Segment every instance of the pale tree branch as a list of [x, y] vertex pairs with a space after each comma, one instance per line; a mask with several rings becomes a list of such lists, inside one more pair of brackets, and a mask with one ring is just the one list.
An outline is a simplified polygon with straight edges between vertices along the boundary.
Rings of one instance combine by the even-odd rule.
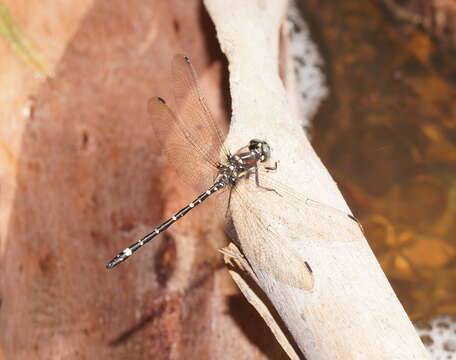
[[[301, 127], [301, 122], [290, 109], [286, 91], [279, 77], [279, 34], [287, 4], [285, 0], [205, 0], [205, 4], [215, 25], [220, 45], [229, 62], [230, 82], [233, 115], [227, 144], [230, 149], [237, 149], [253, 138], [265, 139], [273, 147], [273, 158], [280, 161], [278, 171], [271, 175], [274, 180], [298, 191], [303, 195], [288, 203], [287, 196], [279, 196], [271, 192], [258, 192], [254, 202], [249, 202], [273, 236], [253, 233], [248, 227], [241, 210], [242, 204], [235, 201], [232, 205], [233, 222], [239, 235], [240, 253], [230, 248], [224, 250], [226, 260], [234, 259], [239, 269], [252, 277], [273, 305], [302, 353], [309, 359], [427, 359], [428, 355], [403, 308], [398, 300], [356, 222], [343, 214], [349, 210], [335, 183], [308, 142]], [[272, 323], [270, 313], [261, 314], [291, 358], [298, 357], [283, 338], [283, 333]], [[260, 313], [265, 309], [252, 294], [244, 281], [243, 290]], [[309, 198], [342, 211], [338, 212], [313, 205]], [[238, 284], [243, 283], [234, 276]]]

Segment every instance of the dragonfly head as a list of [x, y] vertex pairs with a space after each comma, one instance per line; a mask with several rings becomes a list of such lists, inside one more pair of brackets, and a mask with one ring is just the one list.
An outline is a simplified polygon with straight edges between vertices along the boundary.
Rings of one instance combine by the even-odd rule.
[[248, 147], [250, 151], [252, 151], [256, 152], [259, 156], [259, 160], [262, 162], [269, 160], [271, 153], [271, 149], [267, 142], [262, 140], [257, 139], [254, 139], [250, 140], [249, 145]]

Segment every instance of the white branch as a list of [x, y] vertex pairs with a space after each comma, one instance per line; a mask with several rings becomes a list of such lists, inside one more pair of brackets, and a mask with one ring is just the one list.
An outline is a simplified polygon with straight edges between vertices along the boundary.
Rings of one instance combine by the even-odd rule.
[[[289, 223], [298, 224], [301, 230], [299, 239], [283, 238], [281, 243], [271, 246], [259, 239], [249, 238], [246, 229], [238, 229], [243, 254], [255, 273], [258, 283], [272, 303], [300, 349], [308, 359], [427, 359], [428, 355], [361, 232], [355, 229], [356, 223], [328, 215], [328, 221], [319, 222], [309, 206], [304, 201], [300, 210], [266, 192], [265, 196], [259, 196], [256, 210], [264, 215], [265, 222], [273, 214], [285, 216]], [[272, 145], [274, 160], [280, 160], [279, 169], [275, 175], [276, 179], [300, 191], [310, 198], [348, 212], [348, 208], [335, 184], [306, 139], [299, 121], [289, 109], [286, 92], [278, 75], [278, 47], [279, 31], [287, 5], [285, 0], [205, 0], [205, 4], [215, 24], [220, 44], [229, 61], [230, 80], [233, 114], [227, 144], [232, 150], [243, 146], [252, 138], [265, 139]], [[286, 243], [291, 246], [299, 257], [310, 264], [314, 273], [303, 277], [302, 286], [288, 286], [280, 275], [296, 276], [307, 271], [304, 267], [293, 268], [297, 263], [293, 260], [280, 262], [281, 256], [276, 255]], [[277, 234], [284, 234], [283, 225], [276, 223], [267, 223]], [[267, 261], [259, 261], [255, 255], [258, 248], [263, 246], [261, 253]], [[234, 224], [238, 224], [235, 211], [233, 215]], [[310, 275], [314, 283], [308, 281]]]

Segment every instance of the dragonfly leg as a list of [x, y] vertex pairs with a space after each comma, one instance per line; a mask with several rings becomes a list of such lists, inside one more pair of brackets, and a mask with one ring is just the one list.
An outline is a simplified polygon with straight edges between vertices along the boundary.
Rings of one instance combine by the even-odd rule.
[[229, 194], [227, 206], [225, 214], [225, 218], [228, 218], [230, 209], [230, 205], [231, 201], [232, 191], [230, 191]]
[[263, 167], [268, 171], [276, 171], [278, 167], [278, 161], [275, 162], [273, 167]]
[[[259, 176], [259, 172], [257, 164], [255, 164], [255, 180], [256, 186], [267, 191], [272, 191], [276, 193], [277, 195], [281, 196], [275, 189], [266, 187], [260, 185]], [[277, 162], [275, 167], [277, 168]]]

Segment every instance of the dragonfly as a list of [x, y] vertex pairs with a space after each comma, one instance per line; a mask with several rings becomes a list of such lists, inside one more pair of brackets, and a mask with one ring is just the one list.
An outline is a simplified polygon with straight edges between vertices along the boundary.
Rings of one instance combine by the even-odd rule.
[[[352, 215], [304, 196], [295, 190], [277, 181], [268, 178], [267, 174], [278, 170], [278, 161], [272, 162], [272, 148], [265, 139], [252, 139], [243, 147], [232, 153], [224, 146], [224, 138], [213, 117], [197, 83], [197, 75], [188, 56], [176, 55], [172, 60], [173, 90], [177, 112], [172, 109], [162, 97], [152, 97], [148, 103], [148, 111], [156, 137], [163, 151], [183, 181], [190, 185], [200, 193], [195, 199], [138, 241], [118, 253], [105, 267], [111, 269], [130, 258], [133, 254], [209, 198], [218, 195], [217, 206], [227, 211], [217, 211], [228, 218], [232, 215], [232, 204], [241, 212], [237, 218], [241, 221], [248, 237], [255, 240], [242, 243], [242, 247], [260, 265], [269, 261], [285, 261], [297, 270], [309, 270], [309, 264], [298, 256], [292, 246], [279, 235], [273, 231], [265, 219], [255, 209], [255, 191], [241, 183], [254, 181], [254, 188], [259, 191], [269, 192], [305, 216], [313, 215], [319, 223], [335, 221], [349, 222], [344, 228], [349, 232], [355, 231], [353, 224], [359, 225], [357, 219]], [[265, 263], [264, 270], [270, 273], [278, 280], [299, 287], [300, 273], [277, 274]], [[312, 233], [317, 237], [322, 237], [321, 232], [316, 228]], [[273, 253], [266, 256], [263, 249], [274, 249]], [[237, 244], [237, 235], [231, 231], [230, 235]], [[338, 236], [351, 236], [339, 231]], [[325, 234], [329, 238], [335, 234]]]

